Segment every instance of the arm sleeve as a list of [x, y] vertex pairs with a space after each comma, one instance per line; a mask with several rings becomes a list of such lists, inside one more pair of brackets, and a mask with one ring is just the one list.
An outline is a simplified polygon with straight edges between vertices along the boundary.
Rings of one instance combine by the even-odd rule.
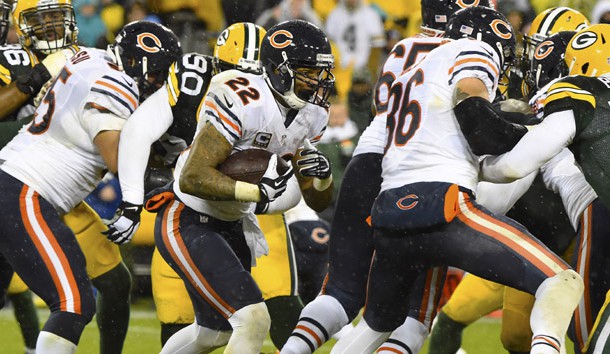
[[497, 214], [505, 215], [524, 194], [528, 190], [537, 174], [537, 170], [524, 178], [515, 181], [511, 183], [500, 183], [480, 182], [477, 187], [477, 191], [476, 198], [477, 202], [493, 212]]
[[237, 99], [233, 91], [224, 89], [223, 85], [215, 83], [213, 78], [213, 84], [210, 88], [205, 98], [203, 110], [203, 119], [199, 120], [198, 125], [202, 126], [207, 120], [224, 136], [231, 145], [233, 145], [242, 138], [243, 132], [243, 126], [241, 117], [241, 110], [242, 104], [241, 100]]
[[152, 144], [162, 136], [169, 128], [174, 120], [167, 96], [165, 85], [148, 98], [134, 113], [128, 120], [121, 134], [119, 145], [119, 173], [121, 188], [124, 200], [133, 204], [142, 204], [144, 195], [144, 177]]
[[541, 123], [528, 132], [511, 151], [499, 156], [489, 156], [483, 159], [481, 166], [480, 176], [482, 180], [501, 183], [510, 182], [524, 177], [540, 168], [545, 163], [571, 143], [575, 133], [575, 120], [573, 112], [569, 110], [551, 114]]

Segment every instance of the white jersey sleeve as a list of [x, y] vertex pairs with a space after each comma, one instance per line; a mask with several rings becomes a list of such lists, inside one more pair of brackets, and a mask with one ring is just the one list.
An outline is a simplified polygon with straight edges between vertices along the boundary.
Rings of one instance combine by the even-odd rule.
[[461, 49], [455, 56], [453, 65], [448, 69], [448, 82], [451, 87], [462, 79], [472, 77], [477, 78], [484, 83], [488, 91], [491, 100], [495, 99], [495, 94], [501, 72], [499, 57], [493, 49], [487, 44], [483, 42], [467, 39], [459, 40]]
[[230, 85], [234, 85], [234, 88], [246, 83], [240, 77], [227, 80], [227, 75], [219, 74], [212, 79], [204, 103], [204, 107], [202, 111], [204, 119], [199, 118], [199, 126], [208, 121], [224, 136], [232, 146], [235, 142], [243, 138], [242, 113], [243, 103], [232, 89]]
[[152, 144], [164, 135], [173, 122], [173, 116], [169, 102], [167, 88], [163, 86], [143, 102], [127, 121], [121, 133], [119, 145], [119, 157], [118, 161], [120, 182], [123, 200], [135, 204], [142, 204], [144, 195], [144, 178]]

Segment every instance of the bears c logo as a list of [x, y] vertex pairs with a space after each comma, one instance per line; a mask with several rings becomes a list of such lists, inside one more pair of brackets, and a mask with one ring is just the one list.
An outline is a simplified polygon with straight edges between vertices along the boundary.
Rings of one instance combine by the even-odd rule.
[[[397, 207], [402, 210], [408, 210], [412, 209], [419, 203], [418, 198], [418, 196], [414, 194], [410, 194], [406, 196], [399, 199], [396, 203]], [[406, 205], [405, 202], [409, 202]]]
[[456, 3], [460, 8], [472, 7], [473, 6], [478, 6], [480, 0], [457, 0]]
[[151, 53], [155, 53], [160, 51], [162, 46], [161, 42], [158, 37], [151, 33], [145, 32], [137, 35], [137, 47], [139, 47], [145, 51]]
[[281, 49], [286, 47], [292, 43], [293, 36], [289, 31], [283, 30], [279, 30], [275, 32], [269, 37], [270, 44], [275, 48]]
[[505, 39], [509, 39], [513, 36], [512, 32], [511, 27], [509, 24], [504, 21], [499, 19], [495, 19], [490, 23], [491, 29], [492, 27], [493, 32], [501, 38]]
[[537, 47], [534, 56], [535, 59], [540, 60], [548, 56], [553, 51], [554, 47], [554, 45], [552, 41], [544, 41]]

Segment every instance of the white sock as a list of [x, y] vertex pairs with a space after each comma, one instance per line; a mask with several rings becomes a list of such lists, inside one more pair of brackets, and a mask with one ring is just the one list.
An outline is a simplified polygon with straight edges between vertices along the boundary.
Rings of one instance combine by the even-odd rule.
[[530, 323], [533, 334], [531, 354], [552, 354], [565, 353], [564, 339], [573, 313], [582, 295], [584, 287], [582, 279], [577, 273], [572, 270], [565, 270], [545, 280], [538, 288], [535, 295], [536, 299], [530, 317]]
[[75, 354], [77, 346], [70, 341], [53, 333], [45, 331], [40, 331], [36, 344], [37, 352], [47, 354]]
[[364, 318], [363, 317], [352, 331], [337, 342], [333, 348], [330, 354], [371, 354], [390, 336], [391, 332], [377, 332], [369, 327]]
[[378, 354], [384, 353], [385, 354], [395, 353], [408, 354], [406, 353], [415, 354], [419, 353], [429, 332], [426, 326], [422, 323], [409, 316], [402, 325], [393, 331], [390, 337], [379, 347]]
[[271, 320], [266, 306], [264, 302], [260, 303], [249, 305], [235, 312], [229, 319], [229, 321], [233, 329], [233, 333], [230, 338], [224, 353], [227, 354], [259, 354], [270, 328]]
[[281, 354], [311, 354], [332, 336], [348, 324], [348, 318], [346, 313], [342, 306], [334, 297], [327, 295], [320, 295], [315, 299], [304, 307], [302, 311], [297, 325], [286, 343], [281, 350]]
[[200, 326], [196, 323], [193, 323], [177, 332], [170, 337], [161, 350], [160, 354], [176, 354], [199, 353], [208, 353], [217, 348], [224, 346], [228, 341], [231, 335], [231, 331], [219, 331]]

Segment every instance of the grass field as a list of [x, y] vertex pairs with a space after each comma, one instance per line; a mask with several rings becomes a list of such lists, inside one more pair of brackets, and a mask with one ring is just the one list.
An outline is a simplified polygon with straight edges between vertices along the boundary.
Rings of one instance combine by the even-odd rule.
[[[133, 305], [129, 330], [124, 347], [124, 354], [140, 354], [157, 353], [161, 350], [159, 337], [160, 329], [151, 301], [141, 301]], [[502, 348], [499, 340], [500, 326], [500, 320], [493, 318], [484, 318], [466, 329], [464, 333], [463, 347], [468, 354], [493, 354], [506, 353]], [[24, 352], [21, 336], [18, 326], [13, 316], [12, 309], [8, 308], [0, 311], [0, 354], [20, 354]], [[90, 354], [97, 353], [99, 342], [95, 318], [86, 328], [79, 344], [77, 354]], [[262, 353], [274, 353], [274, 348], [270, 340], [266, 340]], [[333, 341], [318, 350], [316, 354], [330, 353]], [[40, 309], [39, 314], [42, 323], [48, 316], [49, 312], [45, 309]], [[426, 343], [422, 354], [428, 354]], [[222, 353], [221, 349], [214, 353]], [[567, 353], [573, 353], [569, 348]]]

